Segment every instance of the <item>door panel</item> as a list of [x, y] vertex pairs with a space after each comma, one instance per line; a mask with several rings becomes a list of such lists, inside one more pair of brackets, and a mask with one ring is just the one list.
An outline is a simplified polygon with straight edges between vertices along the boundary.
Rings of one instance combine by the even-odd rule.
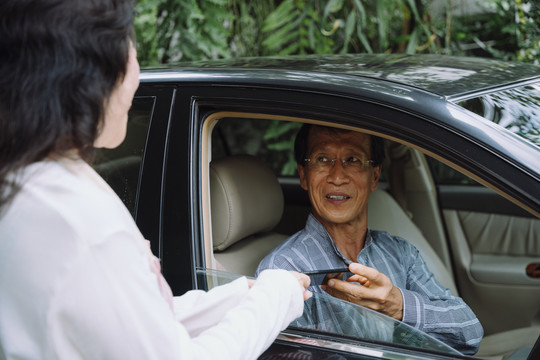
[[448, 235], [458, 285], [461, 295], [476, 313], [483, 324], [486, 334], [522, 327], [540, 324], [540, 278], [527, 276], [527, 268], [535, 267], [540, 261], [540, 220], [531, 216], [515, 205], [489, 189], [475, 184], [464, 185], [439, 185], [439, 197]]

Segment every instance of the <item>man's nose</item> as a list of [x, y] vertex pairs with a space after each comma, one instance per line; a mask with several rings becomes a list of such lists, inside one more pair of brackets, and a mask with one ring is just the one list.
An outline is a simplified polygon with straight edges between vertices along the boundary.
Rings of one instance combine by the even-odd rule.
[[333, 166], [330, 167], [329, 172], [327, 176], [327, 181], [334, 184], [339, 185], [350, 182], [349, 181], [349, 176], [347, 170], [340, 159], [336, 159], [333, 163]]

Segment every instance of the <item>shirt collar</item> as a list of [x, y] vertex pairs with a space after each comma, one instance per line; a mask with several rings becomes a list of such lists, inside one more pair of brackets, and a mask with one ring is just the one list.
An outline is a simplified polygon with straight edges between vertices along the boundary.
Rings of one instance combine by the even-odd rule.
[[[348, 265], [352, 263], [352, 261], [346, 258], [337, 247], [335, 243], [322, 224], [316, 219], [312, 213], [310, 213], [307, 220], [305, 228], [308, 232], [312, 234], [316, 234], [318, 239], [327, 243], [334, 250], [335, 254], [339, 257]], [[368, 227], [365, 238], [364, 246], [359, 255], [372, 243], [372, 232]]]

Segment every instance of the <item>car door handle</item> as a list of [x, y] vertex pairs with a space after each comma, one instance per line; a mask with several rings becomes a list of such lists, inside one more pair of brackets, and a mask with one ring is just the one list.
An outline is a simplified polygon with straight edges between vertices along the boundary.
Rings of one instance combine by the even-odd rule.
[[531, 263], [526, 266], [526, 272], [529, 277], [534, 278], [540, 278], [540, 263]]

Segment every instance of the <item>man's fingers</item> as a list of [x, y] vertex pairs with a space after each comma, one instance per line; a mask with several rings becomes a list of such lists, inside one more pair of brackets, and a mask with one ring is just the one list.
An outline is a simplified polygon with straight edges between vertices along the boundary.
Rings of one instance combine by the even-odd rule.
[[360, 275], [354, 275], [346, 279], [347, 282], [352, 282], [359, 283], [364, 286], [369, 286], [369, 280], [366, 278]]
[[330, 279], [326, 290], [328, 293], [328, 288], [329, 288], [342, 293], [348, 296], [355, 297], [363, 297], [364, 294], [363, 290], [363, 286], [356, 284], [352, 284], [345, 281], [334, 279]]
[[380, 280], [380, 273], [376, 269], [357, 263], [351, 263], [349, 266], [349, 270], [356, 275], [358, 275], [363, 277], [369, 280], [373, 283], [378, 283]]

